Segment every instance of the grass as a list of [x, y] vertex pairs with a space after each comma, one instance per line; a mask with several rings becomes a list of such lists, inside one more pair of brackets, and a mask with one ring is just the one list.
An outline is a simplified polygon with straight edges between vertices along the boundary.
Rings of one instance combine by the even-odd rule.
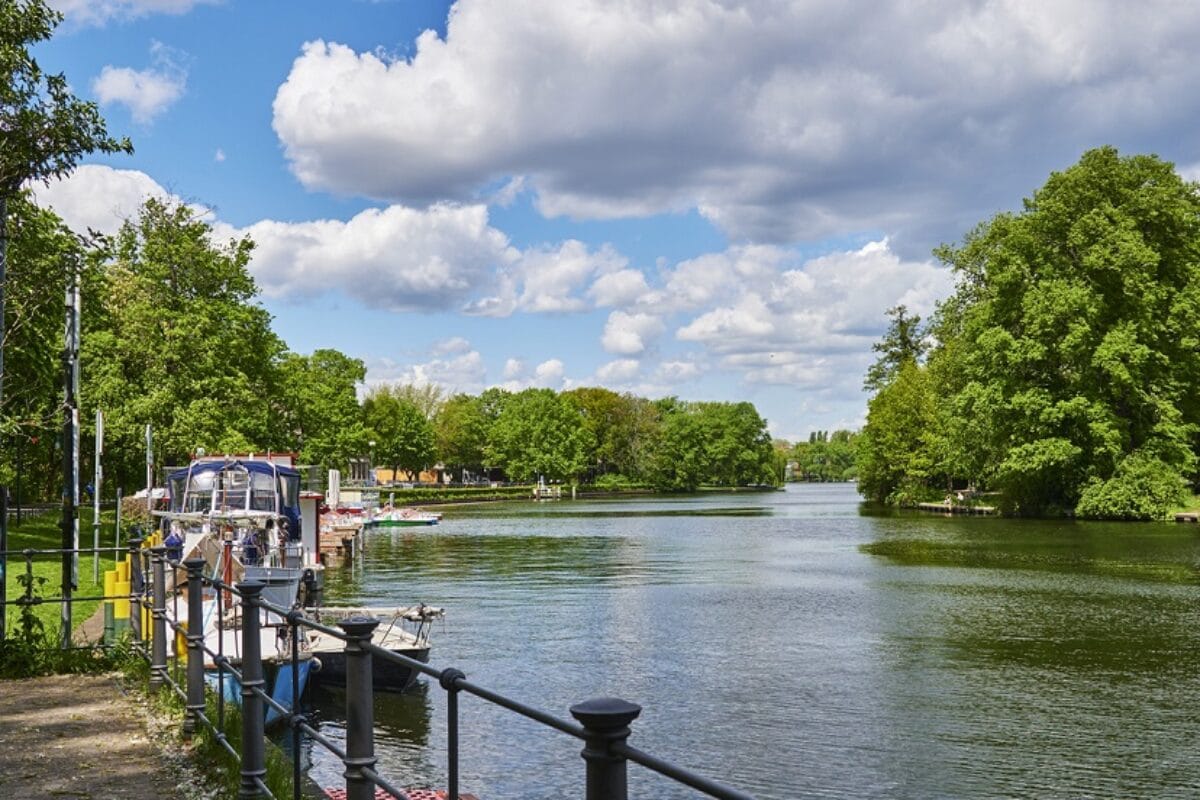
[[[34, 607], [35, 614], [47, 629], [59, 630], [61, 605], [57, 600], [61, 597], [62, 558], [60, 553], [31, 556], [28, 560], [20, 554], [20, 550], [53, 550], [61, 548], [61, 516], [56, 512], [24, 518], [20, 524], [10, 523], [8, 530], [8, 562], [5, 577], [5, 595], [9, 603], [6, 609], [8, 630], [13, 630], [19, 616], [20, 607], [11, 603], [26, 593], [21, 581], [27, 573], [33, 575], [34, 597], [43, 601]], [[78, 587], [72, 594], [76, 597], [97, 597], [103, 595], [103, 573], [114, 566], [113, 554], [101, 552], [100, 557], [99, 584], [93, 583], [93, 558], [91, 554], [81, 554], [78, 563]], [[72, 627], [76, 627], [95, 613], [100, 604], [99, 600], [81, 600], [72, 604]], [[90, 547], [93, 540], [93, 510], [89, 507], [80, 509], [80, 547]], [[100, 547], [110, 547], [114, 545], [113, 512], [103, 512], [101, 518]], [[128, 534], [124, 532], [121, 539], [125, 541]]]

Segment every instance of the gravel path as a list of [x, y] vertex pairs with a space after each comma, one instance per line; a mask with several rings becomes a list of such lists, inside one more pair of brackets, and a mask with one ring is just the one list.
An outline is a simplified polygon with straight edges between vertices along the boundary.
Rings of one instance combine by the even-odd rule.
[[125, 800], [152, 800], [196, 797], [182, 752], [163, 749], [164, 731], [153, 732], [146, 717], [122, 691], [117, 675], [65, 675], [25, 680], [0, 681], [0, 798], [119, 798]]

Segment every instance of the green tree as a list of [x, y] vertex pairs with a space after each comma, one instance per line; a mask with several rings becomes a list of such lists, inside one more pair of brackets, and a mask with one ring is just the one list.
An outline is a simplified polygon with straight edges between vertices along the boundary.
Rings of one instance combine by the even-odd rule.
[[279, 421], [283, 427], [282, 436], [288, 443], [288, 448], [299, 452], [301, 463], [319, 465], [325, 468], [346, 469], [349, 459], [365, 452], [368, 438], [357, 396], [357, 387], [365, 378], [366, 371], [362, 360], [351, 358], [334, 349], [317, 349], [310, 357], [288, 352], [280, 366], [281, 389]]
[[434, 426], [420, 408], [406, 396], [402, 388], [380, 384], [367, 393], [362, 405], [363, 420], [369, 435], [375, 442], [374, 450], [377, 461], [390, 465], [394, 475], [403, 469], [415, 480], [421, 470], [430, 465], [435, 454]]
[[460, 476], [463, 469], [479, 470], [484, 462], [484, 448], [486, 444], [489, 422], [485, 415], [483, 401], [479, 398], [464, 394], [455, 394], [444, 401], [434, 420], [437, 455], [455, 477]]
[[693, 408], [705, 442], [707, 470], [706, 480], [719, 485], [733, 486], [779, 482], [779, 476], [774, 470], [771, 440], [765, 420], [759, 415], [754, 405], [748, 402], [732, 403], [697, 403]]
[[82, 357], [84, 420], [91, 420], [97, 407], [106, 413], [106, 461], [117, 484], [138, 485], [144, 472], [144, 424], [153, 424], [160, 463], [183, 463], [198, 446], [212, 452], [262, 451], [284, 447], [276, 420], [282, 403], [278, 366], [286, 349], [270, 328], [270, 315], [255, 301], [256, 287], [246, 268], [253, 244], [247, 239], [220, 245], [212, 243], [210, 226], [187, 207], [150, 200], [143, 206], [137, 219], [126, 222], [109, 249], [96, 252], [85, 290]]
[[547, 389], [528, 389], [507, 397], [497, 418], [490, 428], [484, 455], [489, 464], [501, 467], [515, 481], [532, 481], [541, 476], [548, 480], [574, 479], [585, 469], [587, 454], [594, 445], [580, 413], [573, 403]]
[[9, 205], [28, 181], [45, 181], [67, 175], [84, 155], [93, 152], [133, 152], [129, 140], [111, 138], [95, 104], [79, 100], [72, 93], [64, 75], [45, 73], [30, 52], [31, 47], [49, 38], [63, 17], [41, 0], [0, 0], [0, 423], [5, 419], [4, 386], [5, 369], [4, 354], [7, 344], [6, 305]]
[[928, 372], [914, 361], [909, 360], [902, 365], [893, 380], [884, 386], [869, 402], [867, 423], [857, 442], [857, 468], [860, 491], [869, 499], [879, 502], [910, 504], [924, 499], [932, 482], [935, 465], [930, 444], [938, 433], [936, 399], [928, 378]]
[[[1200, 244], [1200, 189], [1182, 180], [1170, 164], [1152, 156], [1123, 157], [1108, 147], [1086, 152], [1077, 165], [1050, 177], [1017, 214], [1000, 214], [970, 233], [960, 246], [939, 248], [937, 255], [956, 270], [960, 284], [936, 335], [951, 344], [930, 362], [947, 361], [949, 419], [968, 416], [987, 421], [953, 433], [949, 464], [976, 472], [991, 471], [1011, 510], [1033, 514], [1075, 509], [1085, 489], [1130, 476], [1172, 473], [1195, 482], [1200, 414]], [[967, 465], [963, 457], [969, 436], [988, 463]]]
[[694, 491], [710, 478], [711, 468], [706, 440], [706, 431], [699, 414], [691, 404], [672, 398], [659, 401], [659, 407], [662, 414], [658, 441], [653, 456], [650, 476], [655, 488], [673, 491]]
[[889, 309], [887, 313], [891, 320], [888, 328], [882, 340], [873, 346], [873, 351], [880, 354], [877, 361], [868, 368], [864, 382], [864, 388], [869, 391], [877, 391], [887, 384], [894, 380], [903, 365], [909, 362], [917, 362], [925, 352], [924, 334], [919, 316], [909, 314], [905, 305], [902, 304]]

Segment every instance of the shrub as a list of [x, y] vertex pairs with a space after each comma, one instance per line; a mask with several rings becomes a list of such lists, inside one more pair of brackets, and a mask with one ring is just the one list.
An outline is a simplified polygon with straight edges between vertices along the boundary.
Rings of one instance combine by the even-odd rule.
[[1094, 480], [1086, 486], [1075, 509], [1077, 517], [1097, 519], [1147, 520], [1164, 518], [1171, 509], [1181, 503], [1186, 495], [1184, 484], [1178, 471], [1173, 467], [1155, 458], [1134, 452], [1122, 461], [1113, 477], [1107, 480]]

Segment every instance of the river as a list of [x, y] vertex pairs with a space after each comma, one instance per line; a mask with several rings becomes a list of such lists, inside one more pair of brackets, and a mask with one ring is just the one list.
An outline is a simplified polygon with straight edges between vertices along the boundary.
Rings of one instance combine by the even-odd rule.
[[[405, 605], [419, 601], [446, 607], [447, 620], [435, 628], [431, 664], [461, 668], [473, 682], [566, 718], [569, 705], [594, 696], [619, 696], [644, 706], [630, 743], [763, 798], [1191, 798], [1200, 796], [1200, 611], [1197, 604], [1200, 535], [1190, 526], [1027, 521], [866, 512], [850, 484], [789, 486], [788, 491], [609, 501], [491, 504], [448, 509], [440, 526], [369, 535], [361, 565], [331, 570], [327, 580], [330, 604]], [[463, 695], [461, 785], [484, 799], [582, 797], [584, 768], [578, 741]], [[441, 689], [424, 678], [412, 693], [377, 697], [377, 750], [381, 772], [404, 786], [445, 786], [445, 698]], [[672, 798], [700, 796], [630, 764], [630, 796]], [[318, 751], [309, 773], [323, 786], [341, 785], [341, 765]], [[342, 734], [336, 703], [317, 703], [320, 728], [336, 740]]]

